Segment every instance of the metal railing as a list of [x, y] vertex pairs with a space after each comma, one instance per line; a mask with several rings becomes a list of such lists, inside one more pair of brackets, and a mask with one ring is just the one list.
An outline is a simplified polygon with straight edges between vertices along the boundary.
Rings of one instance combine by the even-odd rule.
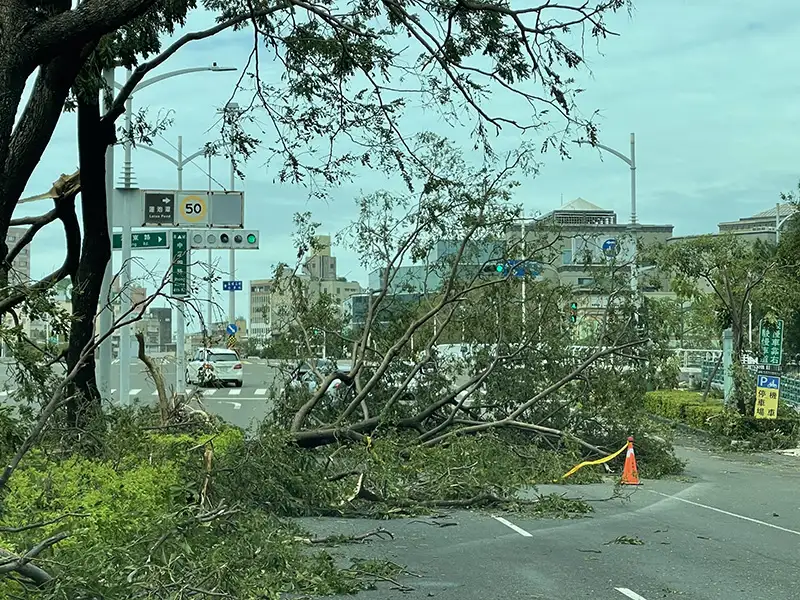
[[[800, 407], [800, 376], [783, 374], [781, 378], [781, 398], [790, 403]], [[707, 379], [713, 371], [715, 366], [715, 360], [703, 361], [701, 374], [704, 382], [708, 380]], [[715, 388], [722, 389], [724, 384], [724, 370], [720, 367], [712, 380], [712, 384]], [[753, 386], [755, 386], [755, 376], [757, 371], [758, 365], [753, 363], [751, 359], [745, 361], [749, 371], [753, 379]]]

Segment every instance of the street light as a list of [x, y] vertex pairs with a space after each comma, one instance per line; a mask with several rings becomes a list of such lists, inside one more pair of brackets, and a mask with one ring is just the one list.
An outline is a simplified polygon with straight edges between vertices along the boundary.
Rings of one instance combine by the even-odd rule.
[[630, 133], [630, 156], [626, 156], [618, 151], [612, 148], [599, 143], [592, 144], [587, 140], [573, 140], [574, 143], [580, 144], [590, 144], [615, 156], [627, 164], [630, 170], [630, 194], [631, 206], [630, 229], [634, 237], [634, 244], [631, 271], [631, 288], [634, 294], [634, 301], [637, 307], [634, 313], [634, 317], [638, 326], [639, 315], [638, 306], [638, 290], [637, 255], [637, 241], [635, 233], [637, 220], [636, 199], [636, 169], [635, 146], [635, 133]]
[[[220, 67], [216, 62], [209, 66], [185, 68], [154, 76], [137, 84], [125, 104], [125, 122], [129, 132], [132, 125], [132, 98], [134, 93], [156, 83], [178, 76], [200, 72], [228, 72], [238, 70], [233, 67]], [[124, 326], [120, 333], [120, 401], [125, 402], [130, 382], [130, 329]], [[106, 177], [105, 185], [106, 189], [109, 239], [113, 239], [114, 216], [114, 146], [108, 146], [105, 159]], [[111, 348], [111, 335], [99, 347], [98, 387], [102, 397], [110, 397]], [[122, 243], [123, 267], [121, 275], [121, 289], [126, 289], [131, 279], [130, 263], [131, 253], [131, 243], [129, 211], [125, 209], [123, 222]], [[104, 335], [112, 329], [113, 315], [111, 307], [104, 307], [99, 316], [99, 334]], [[129, 140], [124, 143], [125, 155], [124, 186], [129, 188], [132, 184], [131, 151], [133, 151]], [[111, 293], [111, 284], [113, 277], [113, 261], [110, 260], [104, 273], [103, 293], [101, 297], [109, 298]], [[119, 90], [125, 87], [114, 79], [115, 68], [104, 69], [104, 78], [109, 88]], [[177, 389], [180, 393], [183, 389], [182, 369], [183, 355], [175, 356], [178, 363]], [[120, 298], [122, 315], [130, 310], [130, 302], [124, 292]], [[179, 311], [178, 328], [184, 323], [182, 304]], [[110, 101], [108, 106], [104, 105], [104, 113], [110, 108]], [[178, 171], [182, 174], [182, 164]], [[128, 78], [132, 74], [128, 69]], [[178, 343], [183, 346], [182, 340]]]
[[776, 246], [780, 241], [780, 231], [781, 227], [793, 217], [797, 212], [793, 211], [788, 215], [781, 219], [780, 212], [781, 203], [776, 203], [776, 217], [775, 234], [775, 238]]

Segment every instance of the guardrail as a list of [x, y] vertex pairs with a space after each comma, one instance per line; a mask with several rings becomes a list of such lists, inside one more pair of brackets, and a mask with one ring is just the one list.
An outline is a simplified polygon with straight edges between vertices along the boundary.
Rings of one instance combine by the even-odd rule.
[[[781, 375], [781, 398], [787, 402], [800, 407], [800, 376], [788, 375]], [[704, 382], [709, 377], [715, 366], [715, 360], [703, 361], [701, 373]], [[720, 366], [712, 381], [712, 385], [720, 390], [724, 386], [724, 370]], [[746, 364], [752, 378], [752, 384], [755, 389], [755, 377], [758, 366], [757, 364]]]

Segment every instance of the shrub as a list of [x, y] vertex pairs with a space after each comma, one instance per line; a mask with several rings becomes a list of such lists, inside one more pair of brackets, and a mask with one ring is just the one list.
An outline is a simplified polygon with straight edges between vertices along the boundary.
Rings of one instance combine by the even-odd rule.
[[[719, 412], [723, 409], [722, 404], [717, 400], [702, 401], [702, 394], [697, 392], [670, 390], [662, 390], [645, 393], [645, 409], [650, 413], [671, 419], [689, 423], [689, 414], [693, 414], [692, 421], [697, 422], [703, 421], [706, 417]], [[703, 425], [693, 425], [699, 427]]]

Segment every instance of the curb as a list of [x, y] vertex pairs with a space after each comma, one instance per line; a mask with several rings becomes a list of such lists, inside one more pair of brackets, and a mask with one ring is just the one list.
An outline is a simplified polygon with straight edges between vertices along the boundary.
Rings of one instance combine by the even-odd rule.
[[701, 429], [696, 428], [688, 424], [655, 414], [647, 413], [648, 417], [660, 423], [670, 425], [684, 432], [702, 436], [713, 440], [715, 437], [711, 432]]

